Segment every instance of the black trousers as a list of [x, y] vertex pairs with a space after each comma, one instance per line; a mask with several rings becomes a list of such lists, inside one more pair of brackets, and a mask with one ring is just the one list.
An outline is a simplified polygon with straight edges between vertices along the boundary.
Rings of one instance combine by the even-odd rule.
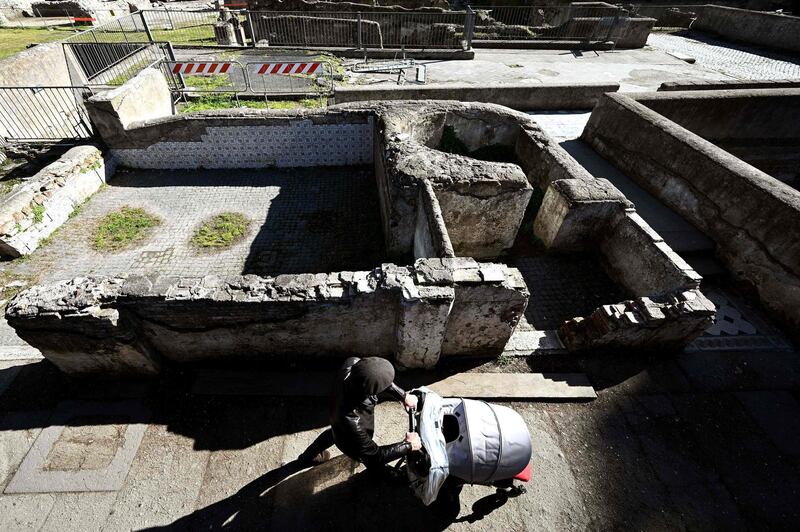
[[[328, 428], [318, 436], [300, 456], [299, 459], [305, 461], [309, 461], [319, 454], [335, 445], [332, 429]], [[354, 460], [358, 461], [364, 464], [367, 469], [374, 473], [384, 473], [388, 467], [384, 464], [376, 464], [362, 461], [357, 458], [350, 456]]]

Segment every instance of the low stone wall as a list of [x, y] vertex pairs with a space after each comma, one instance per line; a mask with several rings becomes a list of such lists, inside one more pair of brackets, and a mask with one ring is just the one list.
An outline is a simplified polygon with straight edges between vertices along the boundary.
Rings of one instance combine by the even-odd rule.
[[552, 84], [531, 83], [515, 83], [511, 84], [486, 84], [477, 86], [468, 84], [386, 86], [348, 86], [337, 88], [335, 96], [336, 103], [384, 100], [453, 100], [467, 102], [477, 102], [498, 104], [519, 111], [592, 109], [603, 93], [619, 91], [619, 83]]
[[[230, 361], [277, 356], [311, 359], [319, 357], [373, 356], [394, 357], [398, 364], [409, 367], [433, 367], [442, 355], [499, 355], [525, 309], [528, 293], [517, 271], [502, 265], [476, 263], [470, 259], [424, 259], [407, 268], [386, 264], [372, 272], [284, 275], [273, 278], [248, 276], [224, 280], [212, 277], [186, 279], [133, 276], [126, 278], [81, 278], [29, 289], [16, 296], [7, 308], [7, 320], [17, 333], [66, 373], [77, 374], [117, 375], [158, 373], [163, 360], [181, 364], [222, 358]], [[474, 324], [487, 322], [476, 335]]]
[[121, 165], [133, 168], [158, 169], [296, 167], [371, 164], [372, 158], [373, 117], [367, 112], [294, 111], [278, 112], [265, 112], [257, 110], [237, 109], [172, 116], [172, 104], [164, 75], [154, 69], [147, 69], [116, 90], [101, 93], [89, 99], [86, 104], [88, 113], [103, 139]]
[[604, 231], [600, 237], [600, 249], [602, 253], [604, 267], [609, 276], [634, 295], [658, 297], [667, 294], [699, 288], [702, 278], [676, 253], [663, 240], [631, 207], [616, 212], [608, 226], [608, 230]]
[[435, 192], [430, 182], [426, 180], [419, 187], [419, 195], [417, 205], [416, 227], [414, 237], [414, 258], [434, 258], [455, 257], [455, 253], [445, 224], [440, 205]]
[[80, 146], [71, 149], [57, 160], [0, 199], [0, 256], [17, 257], [31, 253], [39, 246], [40, 242], [51, 234], [67, 220], [74, 209], [98, 190], [114, 172], [115, 164], [113, 158], [104, 157], [100, 150], [93, 146]]
[[570, 352], [589, 350], [595, 352], [612, 350], [616, 352], [636, 350], [659, 351], [679, 351], [713, 324], [716, 307], [698, 290], [690, 290], [669, 295], [659, 299], [644, 297], [611, 305], [604, 305], [585, 318], [578, 318], [567, 321], [558, 330], [559, 337]]
[[763, 144], [771, 143], [800, 142], [800, 97], [800, 88], [776, 89], [756, 89], [732, 91], [701, 91], [645, 93], [629, 95], [638, 102], [662, 116], [709, 141], [754, 140]]
[[[690, 221], [715, 241], [718, 255], [734, 278], [757, 294], [763, 306], [794, 333], [800, 330], [800, 198], [800, 192], [745, 163], [697, 135], [662, 116], [636, 100], [640, 95], [607, 94], [594, 110], [582, 138], [645, 189]], [[760, 93], [773, 93], [777, 91], [751, 91], [750, 98], [768, 97]], [[663, 93], [678, 99], [697, 93]], [[713, 91], [703, 91], [706, 96], [713, 97]], [[720, 91], [720, 98], [732, 91]], [[643, 98], [652, 99], [653, 94], [644, 94]]]
[[713, 5], [706, 5], [699, 10], [698, 17], [692, 26], [692, 29], [710, 32], [730, 40], [796, 52], [800, 52], [800, 17], [792, 16]]
[[530, 122], [527, 117], [497, 106], [482, 104], [462, 104], [455, 102], [431, 102], [422, 107], [409, 101], [387, 106], [387, 112], [380, 112], [377, 127], [382, 133], [375, 157], [384, 214], [386, 243], [390, 254], [403, 255], [412, 251], [418, 185], [426, 181], [430, 183], [437, 197], [455, 255], [482, 258], [495, 257], [512, 245], [533, 189], [521, 167], [513, 162], [487, 161], [439, 150], [446, 128], [468, 152], [484, 146], [507, 146], [511, 153], [522, 122]]

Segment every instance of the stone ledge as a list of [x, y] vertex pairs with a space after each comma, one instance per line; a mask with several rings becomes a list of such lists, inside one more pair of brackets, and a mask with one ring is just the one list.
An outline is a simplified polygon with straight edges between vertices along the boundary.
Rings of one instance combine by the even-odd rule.
[[[8, 305], [6, 317], [22, 339], [40, 349], [43, 355], [67, 373], [102, 376], [158, 374], [163, 359], [179, 363], [224, 358], [235, 359], [291, 355], [308, 357], [357, 355], [395, 357], [398, 364], [408, 367], [434, 367], [448, 338], [459, 338], [458, 348], [446, 354], [500, 355], [523, 312], [529, 295], [517, 271], [504, 265], [455, 259], [420, 259], [412, 266], [383, 265], [371, 271], [286, 275], [271, 277], [246, 276], [223, 279], [215, 277], [191, 278], [133, 276], [113, 278], [79, 278], [43, 286], [35, 286], [18, 294]], [[488, 326], [477, 336], [470, 336], [476, 319], [485, 319]], [[459, 319], [449, 319], [454, 312]]]
[[105, 157], [95, 146], [78, 146], [70, 150], [6, 196], [0, 205], [0, 254], [12, 257], [30, 254], [39, 246], [40, 242], [51, 234], [67, 220], [74, 209], [98, 190], [113, 173], [116, 163], [113, 158]]

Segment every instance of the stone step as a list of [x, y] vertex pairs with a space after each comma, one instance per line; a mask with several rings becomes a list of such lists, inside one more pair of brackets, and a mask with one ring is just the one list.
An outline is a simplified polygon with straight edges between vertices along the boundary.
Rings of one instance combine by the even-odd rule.
[[[445, 397], [460, 397], [480, 399], [496, 399], [519, 401], [589, 401], [596, 398], [596, 393], [585, 374], [578, 373], [463, 373], [442, 377], [428, 373], [398, 374], [397, 384], [407, 389], [424, 385]], [[235, 370], [198, 370], [192, 392], [199, 395], [260, 395], [290, 397], [328, 397], [334, 372], [259, 372]]]

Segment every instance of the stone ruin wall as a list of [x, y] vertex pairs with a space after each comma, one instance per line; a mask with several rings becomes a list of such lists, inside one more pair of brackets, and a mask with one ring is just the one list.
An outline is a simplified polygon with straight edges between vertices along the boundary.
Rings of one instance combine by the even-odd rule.
[[[740, 160], [701, 136], [719, 139], [728, 123], [730, 135], [772, 138], [776, 145], [786, 142], [788, 147], [797, 141], [796, 117], [800, 108], [800, 89], [776, 89], [772, 90], [669, 92], [651, 94], [605, 95], [592, 114], [582, 137], [600, 154], [611, 161], [644, 188], [695, 225], [716, 242], [716, 254], [740, 286], [756, 295], [765, 309], [787, 326], [795, 338], [800, 328], [800, 192]], [[741, 114], [731, 113], [731, 100], [742, 100]], [[649, 107], [665, 113], [698, 133], [682, 127]], [[646, 135], [630, 136], [629, 131], [647, 131]], [[681, 100], [687, 100], [685, 108], [679, 105]]]
[[[500, 264], [478, 263], [469, 258], [422, 259], [407, 267], [385, 264], [372, 271], [282, 275], [273, 278], [250, 275], [233, 279], [160, 277], [80, 278], [25, 290], [8, 306], [7, 319], [21, 337], [38, 348], [50, 360], [68, 374], [158, 374], [163, 358], [179, 363], [228, 358], [240, 359], [291, 356], [292, 360], [334, 356], [385, 356], [406, 367], [433, 367], [442, 354], [496, 356], [503, 350], [527, 304], [528, 293], [518, 271]], [[482, 323], [481, 334], [474, 333], [473, 323]]]
[[44, 239], [50, 235], [67, 220], [75, 209], [99, 189], [113, 174], [117, 162], [111, 157], [105, 157], [96, 146], [79, 146], [70, 149], [65, 154], [17, 187], [0, 199], [0, 255], [7, 257], [18, 257], [32, 253]]
[[[155, 117], [143, 121], [127, 120], [123, 107], [100, 98], [88, 104], [89, 112], [105, 120], [98, 127], [112, 153], [127, 164], [147, 166], [154, 151], [195, 154], [172, 167], [198, 168], [215, 156], [220, 166], [241, 167], [243, 155], [225, 158], [228, 142], [244, 142], [236, 128], [273, 128], [290, 142], [294, 131], [306, 131], [317, 146], [330, 127], [348, 127], [367, 148], [356, 162], [374, 164], [388, 249], [395, 256], [415, 256], [413, 266], [384, 265], [372, 271], [223, 279], [178, 279], [133, 277], [126, 279], [79, 279], [31, 289], [20, 294], [8, 308], [9, 324], [66, 372], [156, 373], [162, 357], [185, 363], [202, 353], [219, 358], [252, 353], [256, 356], [338, 356], [349, 354], [391, 356], [407, 367], [431, 367], [444, 355], [499, 356], [527, 306], [528, 290], [517, 269], [464, 257], [465, 252], [491, 260], [513, 241], [534, 187], [544, 190], [544, 200], [534, 224], [537, 236], [555, 251], [569, 251], [578, 246], [592, 246], [606, 259], [608, 273], [636, 298], [566, 322], [559, 333], [568, 349], [575, 351], [603, 346], [616, 349], [674, 347], [686, 344], [709, 325], [714, 308], [697, 289], [700, 280], [636, 214], [628, 201], [609, 183], [591, 176], [527, 116], [495, 105], [451, 102], [412, 102], [353, 104], [316, 111], [271, 112], [244, 110]], [[498, 143], [511, 147], [520, 165], [479, 160], [441, 151], [437, 147], [445, 127], [458, 127], [460, 137], [470, 146]], [[247, 148], [262, 166], [277, 166], [281, 145], [251, 141]], [[483, 224], [478, 217], [459, 219], [459, 212], [480, 212], [490, 204], [504, 216]], [[635, 237], [613, 237], [627, 226]], [[341, 151], [353, 151], [347, 140], [336, 143]], [[328, 164], [352, 164], [338, 159]]]

